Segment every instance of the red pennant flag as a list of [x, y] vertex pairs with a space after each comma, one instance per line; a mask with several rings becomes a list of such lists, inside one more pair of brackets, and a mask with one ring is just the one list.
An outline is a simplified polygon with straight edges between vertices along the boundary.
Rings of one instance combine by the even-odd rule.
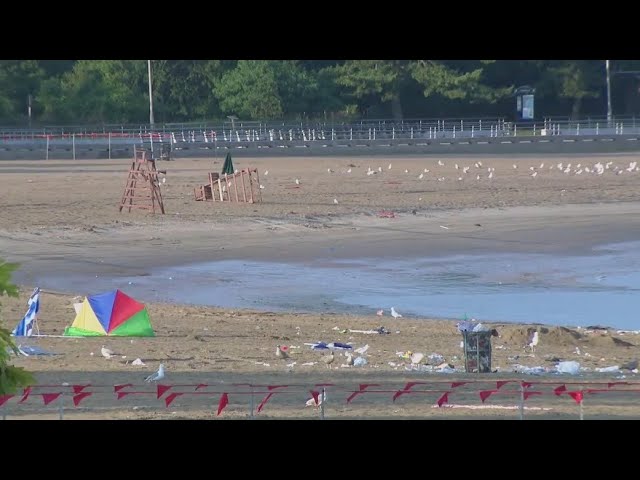
[[524, 382], [524, 380], [521, 384], [523, 389], [524, 388], [528, 388], [532, 386], [534, 384], [531, 382]]
[[451, 388], [456, 388], [456, 387], [464, 385], [468, 383], [469, 382], [453, 382], [452, 381]]
[[134, 385], [130, 383], [126, 384], [116, 385], [114, 387], [114, 392], [118, 392], [124, 388], [129, 387]]
[[73, 396], [73, 400], [74, 406], [78, 406], [83, 399], [87, 397], [92, 395], [92, 392], [82, 392]]
[[208, 386], [208, 384], [198, 384], [195, 389], [196, 391], [200, 389], [200, 388], [204, 388]]
[[316, 406], [320, 405], [319, 404], [319, 399], [318, 401], [319, 396], [319, 392], [318, 391], [310, 390], [310, 392], [314, 400]]
[[499, 389], [506, 384], [512, 381], [510, 380], [506, 380], [508, 381], [497, 381], [496, 384], [496, 388]]
[[225, 393], [223, 393], [219, 401], [217, 416], [219, 416], [224, 409], [228, 404], [229, 403], [228, 399], [228, 395], [225, 391]]
[[90, 386], [89, 384], [85, 385], [74, 385], [72, 386], [73, 392], [74, 394], [78, 394], [80, 393], [86, 388]]
[[58, 398], [61, 394], [62, 393], [45, 393], [41, 394], [43, 399], [44, 405], [47, 405]]
[[274, 393], [273, 392], [268, 394], [267, 395], [263, 400], [262, 400], [257, 409], [258, 414], [261, 410], [262, 410], [264, 406]]
[[421, 384], [426, 384], [426, 382], [408, 382], [402, 390], [398, 390], [398, 391], [394, 393], [393, 399], [391, 400], [395, 402], [396, 398], [406, 393], [410, 393], [411, 388], [416, 385]]
[[480, 391], [479, 393], [482, 403], [484, 403], [487, 398], [497, 391], [498, 390], [489, 390], [485, 391]]
[[607, 384], [609, 389], [610, 388], [613, 386], [618, 385], [627, 385], [630, 383], [626, 382], [612, 382]]
[[169, 394], [165, 399], [165, 403], [166, 407], [169, 407], [170, 405], [177, 397], [182, 395], [184, 393], [177, 392], [176, 392]]
[[7, 395], [0, 395], [0, 406], [4, 405], [7, 401], [15, 395], [11, 395], [5, 394]]
[[172, 388], [172, 386], [170, 385], [166, 385], [158, 384], [157, 387], [157, 398], [160, 399], [164, 393], [168, 390]]
[[445, 392], [437, 401], [437, 403], [438, 407], [442, 407], [443, 404], [448, 403], [448, 394], [451, 392]]
[[31, 392], [32, 389], [31, 385], [23, 390], [23, 395], [21, 399], [18, 403], [22, 403], [26, 401], [29, 396]]
[[567, 392], [576, 402], [577, 404], [581, 404], [583, 399], [583, 392], [581, 391], [570, 391], [572, 392]]
[[347, 403], [349, 403], [359, 394], [364, 393], [365, 390], [370, 386], [379, 386], [379, 384], [360, 384], [359, 387], [359, 391], [355, 392], [352, 393], [347, 399]]
[[126, 396], [127, 395], [128, 395], [132, 392], [117, 392], [117, 399], [119, 400]]
[[533, 391], [526, 391], [528, 392], [524, 392], [523, 396], [524, 400], [527, 400], [530, 396], [537, 395], [541, 395], [542, 393], [543, 392]]
[[567, 390], [565, 385], [564, 384], [560, 386], [555, 388], [554, 391], [555, 395], [559, 396]]

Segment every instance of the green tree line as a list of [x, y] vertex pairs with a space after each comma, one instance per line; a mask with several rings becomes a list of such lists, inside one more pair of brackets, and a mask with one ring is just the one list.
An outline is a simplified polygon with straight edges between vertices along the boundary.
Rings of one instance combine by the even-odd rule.
[[[535, 117], [564, 116], [575, 118], [606, 115], [606, 73], [604, 60], [152, 60], [154, 118], [156, 123], [221, 120], [232, 115], [243, 120], [313, 120], [344, 121], [367, 118], [503, 117], [512, 119], [515, 115], [514, 88], [526, 85], [536, 88]], [[0, 60], [0, 124], [13, 126], [67, 124], [145, 123], [149, 121], [147, 60]], [[611, 87], [614, 115], [630, 115], [640, 111], [637, 76], [613, 74]], [[639, 69], [640, 61], [612, 61], [614, 71]]]

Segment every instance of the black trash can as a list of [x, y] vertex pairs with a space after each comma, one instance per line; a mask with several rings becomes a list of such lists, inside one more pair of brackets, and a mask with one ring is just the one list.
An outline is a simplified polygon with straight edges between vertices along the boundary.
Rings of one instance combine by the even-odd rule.
[[468, 373], [492, 373], [491, 365], [492, 351], [491, 343], [492, 331], [479, 331], [475, 332], [466, 330], [461, 332], [463, 337], [463, 343], [465, 362], [465, 371]]

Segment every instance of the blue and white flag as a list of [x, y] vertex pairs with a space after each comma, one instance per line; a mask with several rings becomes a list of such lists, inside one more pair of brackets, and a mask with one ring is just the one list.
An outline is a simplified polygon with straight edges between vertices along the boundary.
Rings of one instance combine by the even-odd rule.
[[37, 319], [37, 315], [39, 311], [39, 297], [40, 289], [36, 287], [28, 301], [28, 310], [23, 318], [16, 327], [12, 333], [15, 336], [26, 336], [28, 337], [32, 335], [34, 326]]

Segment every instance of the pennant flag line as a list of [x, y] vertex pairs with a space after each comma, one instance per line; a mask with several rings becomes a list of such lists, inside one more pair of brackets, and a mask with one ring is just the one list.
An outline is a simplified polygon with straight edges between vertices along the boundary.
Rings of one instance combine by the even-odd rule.
[[217, 416], [219, 416], [222, 412], [229, 402], [227, 393], [223, 393], [219, 401], [218, 409], [217, 412]]
[[74, 406], [78, 406], [83, 399], [92, 395], [92, 393], [90, 392], [82, 392], [73, 396], [73, 400]]
[[23, 395], [21, 399], [18, 403], [23, 403], [26, 401], [30, 394], [32, 390], [32, 387], [30, 386], [28, 387], [26, 387], [23, 391]]
[[[183, 393], [176, 392], [169, 394], [165, 399], [165, 403], [166, 407], [169, 407], [172, 402], [178, 397], [182, 395], [183, 395]], [[160, 398], [159, 395], [158, 398]]]
[[451, 392], [445, 392], [437, 401], [437, 403], [438, 407], [442, 407], [443, 404], [448, 403], [448, 394]]
[[4, 405], [8, 400], [15, 396], [15, 395], [6, 394], [4, 395], [0, 395], [0, 406]]
[[41, 394], [42, 398], [43, 398], [43, 402], [45, 406], [57, 399], [59, 396], [60, 398], [61, 393], [45, 393]]

